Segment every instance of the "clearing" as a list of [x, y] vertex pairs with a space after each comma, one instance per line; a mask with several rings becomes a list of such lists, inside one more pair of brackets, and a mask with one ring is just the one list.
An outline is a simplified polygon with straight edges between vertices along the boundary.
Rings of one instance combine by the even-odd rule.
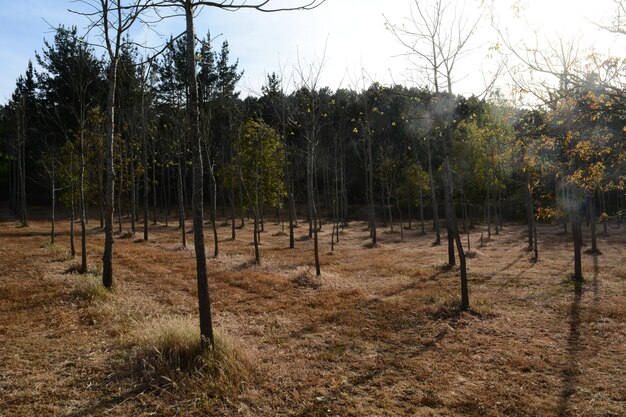
[[[197, 311], [194, 255], [192, 249], [180, 248], [178, 227], [151, 226], [148, 243], [123, 233], [114, 244], [114, 278], [117, 290], [109, 297], [85, 286], [89, 276], [69, 273], [80, 260], [69, 258], [69, 222], [59, 222], [57, 244], [49, 245], [49, 224], [44, 210], [31, 210], [30, 227], [20, 228], [4, 205], [0, 210], [0, 416], [179, 415], [328, 416], [626, 416], [626, 228], [611, 224], [606, 237], [599, 228], [600, 256], [583, 255], [585, 282], [577, 287], [569, 278], [573, 266], [572, 237], [553, 225], [538, 225], [540, 260], [534, 264], [525, 248], [524, 226], [511, 224], [479, 249], [480, 230], [471, 231], [472, 245], [478, 256], [468, 260], [471, 312], [460, 313], [456, 307], [460, 296], [457, 271], [446, 269], [446, 245], [432, 247], [433, 233], [422, 236], [415, 230], [405, 230], [403, 243], [399, 233], [380, 227], [380, 247], [370, 249], [364, 222], [352, 222], [343, 231], [334, 252], [330, 252], [330, 224], [320, 233], [322, 278], [314, 278], [312, 243], [306, 239], [304, 223], [297, 231], [296, 249], [288, 250], [288, 238], [273, 221], [267, 221], [261, 247], [262, 265], [254, 266], [251, 225], [237, 231], [237, 240], [230, 240], [230, 227], [220, 226], [220, 257], [208, 261], [215, 326], [247, 359], [253, 372], [237, 391], [217, 396], [182, 380], [148, 383], [138, 376], [134, 349], [126, 340], [136, 331], [176, 317], [193, 322]], [[90, 267], [99, 269], [104, 236], [93, 219], [87, 228]], [[207, 224], [207, 253], [212, 254], [212, 234]], [[78, 223], [76, 245], [80, 248]]]

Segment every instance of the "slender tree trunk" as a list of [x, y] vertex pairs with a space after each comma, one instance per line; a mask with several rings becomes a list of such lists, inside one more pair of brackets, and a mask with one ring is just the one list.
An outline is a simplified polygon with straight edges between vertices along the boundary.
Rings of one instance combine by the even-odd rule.
[[444, 162], [445, 174], [446, 178], [444, 182], [444, 206], [445, 210], [446, 224], [448, 247], [448, 265], [453, 266], [456, 262], [455, 256], [454, 241], [455, 238], [453, 228], [453, 217], [455, 217], [454, 208], [454, 204], [452, 200], [452, 183], [450, 162], [447, 155]]
[[461, 310], [469, 310], [470, 306], [469, 297], [468, 281], [467, 276], [466, 262], [466, 258], [458, 230], [456, 230], [455, 236], [455, 240], [459, 256], [460, 266], [460, 273], [461, 295]]
[[182, 233], [182, 243], [183, 247], [186, 247], [186, 237], [185, 214], [184, 203], [183, 182], [182, 173], [181, 162], [179, 162], [178, 167], [178, 190], [179, 212], [179, 227]]
[[310, 217], [309, 226], [312, 233], [314, 248], [314, 259], [317, 277], [321, 274], [320, 268], [317, 221], [317, 212], [315, 200], [314, 179], [315, 171], [314, 173], [315, 165], [315, 141], [316, 139], [314, 133], [309, 136], [309, 142], [307, 146], [307, 174], [309, 202], [308, 207]]
[[572, 197], [576, 204], [570, 208], [570, 214], [572, 226], [572, 232], [574, 247], [574, 281], [581, 282], [583, 278], [582, 271], [582, 237], [581, 222], [580, 209], [578, 205], [578, 191], [574, 191]]
[[446, 211], [446, 218], [449, 229], [449, 232], [456, 243], [457, 251], [459, 257], [460, 269], [461, 293], [461, 310], [468, 310], [470, 306], [469, 301], [469, 295], [467, 277], [467, 270], [465, 253], [461, 240], [454, 207], [453, 194], [453, 183], [452, 170], [450, 162], [450, 156], [452, 145], [453, 130], [450, 126], [447, 133], [446, 154], [444, 160], [445, 176], [444, 187]]
[[423, 190], [422, 184], [420, 179], [419, 194], [420, 213], [421, 233], [423, 235], [427, 232], [425, 232], [424, 211]]
[[404, 221], [400, 202], [399, 195], [397, 187], [395, 187], [396, 197], [397, 203], [396, 201], [400, 225], [400, 229], [401, 241], [404, 241], [404, 228], [403, 221]]
[[233, 186], [231, 184], [231, 186], [229, 190], [229, 199], [231, 207], [231, 239], [235, 241], [236, 235], [236, 221], [237, 215], [236, 210], [235, 191]]
[[499, 190], [498, 195], [498, 218], [499, 228], [501, 232], [503, 229], [503, 223], [502, 204], [502, 192], [503, 191]]
[[[158, 222], [157, 213], [157, 188], [156, 173], [157, 169], [156, 162], [156, 154], [153, 148], [151, 153], [152, 159], [152, 181], [151, 185], [152, 191], [153, 215], [153, 219], [152, 224], [156, 226]], [[164, 182], [162, 182], [161, 187], [164, 187]], [[153, 146], [154, 148], [154, 143]]]
[[122, 201], [122, 197], [124, 174], [123, 167], [124, 169], [123, 160], [123, 155], [120, 148], [120, 166], [119, 185], [117, 203], [118, 225], [118, 230], [121, 235], [122, 231], [122, 207], [121, 203]]
[[[149, 236], [148, 223], [149, 189], [148, 166], [148, 149], [147, 130], [145, 110], [145, 98], [142, 92], [141, 99], [141, 104], [142, 136], [142, 148], [143, 170], [143, 240], [148, 242]], [[156, 224], [156, 194], [153, 190], [153, 196], [155, 203], [154, 220], [154, 224]], [[153, 165], [152, 173], [153, 175], [153, 185], [154, 183], [154, 163]], [[152, 159], [154, 160], [154, 155]]]
[[392, 233], [394, 231], [394, 227], [392, 211], [392, 206], [391, 201], [392, 195], [391, 197], [392, 191], [392, 186], [388, 184], [388, 190], [387, 194], [388, 198], [387, 197], [388, 215], [391, 229]]
[[259, 240], [259, 218], [258, 211], [256, 208], [254, 211], [253, 239], [255, 254], [255, 263], [260, 264]]
[[201, 145], [199, 129], [198, 94], [196, 79], [195, 39], [193, 16], [193, 4], [191, 0], [185, 0], [186, 30], [186, 46], [187, 78], [189, 90], [188, 112], [190, 125], [189, 136], [193, 154], [193, 211], [194, 241], [196, 260], [197, 286], [200, 324], [200, 332], [203, 346], [213, 350], [215, 346], [211, 313], [210, 292], [209, 294], [203, 224], [203, 171]]
[[377, 245], [376, 225], [376, 217], [374, 201], [374, 189], [373, 185], [374, 179], [373, 164], [373, 160], [372, 139], [371, 135], [368, 131], [367, 137], [368, 136], [367, 154], [368, 186], [369, 190], [368, 194], [369, 200], [370, 222], [370, 230], [372, 241], [372, 245], [375, 246]]
[[[169, 223], [170, 205], [169, 207], [170, 202], [171, 182], [171, 173], [169, 167], [167, 170], [167, 183], [164, 190], [165, 215], [165, 226], [167, 227], [169, 226], [168, 221]], [[162, 176], [165, 176], [163, 171], [165, 163], [163, 161], [162, 168]], [[165, 180], [165, 178], [162, 179]]]
[[600, 190], [602, 209], [602, 215], [603, 231], [604, 235], [608, 235], [608, 215], [606, 207], [606, 202], [605, 191], [601, 190]]
[[490, 188], [490, 184], [488, 184], [487, 189], [487, 197], [486, 201], [487, 215], [487, 236], [489, 240], [491, 237], [491, 201]]
[[291, 167], [286, 164], [286, 176], [288, 196], [288, 200], [289, 224], [289, 248], [295, 248], [294, 223], [294, 219], [295, 217], [293, 188], [291, 178]]
[[[307, 184], [308, 188], [307, 193], [307, 219], [309, 228], [308, 235], [310, 240], [313, 236], [313, 230], [314, 226], [313, 223], [313, 219], [312, 208], [314, 195], [313, 186], [312, 171], [313, 167], [310, 164], [310, 154], [307, 157]], [[310, 151], [310, 145], [309, 147], [309, 153]]]
[[55, 221], [56, 197], [55, 170], [54, 166], [55, 162], [53, 160], [52, 164], [51, 187], [51, 244], [55, 244]]
[[240, 228], [243, 228], [245, 225], [245, 219], [244, 200], [243, 189], [241, 183], [238, 183], [239, 197], [239, 202], [240, 222]]
[[591, 242], [592, 246], [591, 249], [591, 253], [595, 254], [598, 253], [597, 240], [596, 225], [597, 227], [595, 208], [595, 190], [592, 190], [587, 196], [588, 206], [589, 208], [588, 213], [591, 223]]
[[136, 218], [137, 214], [136, 193], [135, 161], [134, 147], [129, 138], [128, 149], [129, 147], [129, 176], [131, 188], [130, 192], [131, 196], [131, 230], [134, 235], [136, 231]]
[[[21, 194], [20, 198], [21, 204], [21, 222], [22, 226], [28, 226], [28, 223], [26, 213], [26, 147], [26, 142], [27, 138], [26, 127], [26, 117], [23, 113], [22, 125], [21, 156]], [[22, 110], [25, 112], [25, 109]]]
[[86, 273], [88, 268], [87, 263], [86, 234], [86, 216], [87, 218], [85, 199], [84, 187], [85, 181], [84, 179], [85, 175], [85, 167], [84, 144], [84, 128], [81, 126], [80, 137], [80, 160], [79, 183], [79, 206], [80, 214], [81, 236], [81, 273]]
[[385, 180], [384, 176], [381, 176], [380, 187], [381, 185], [380, 192], [380, 203], [382, 208], [383, 218], [383, 227], [387, 226], [387, 213], [385, 201]]
[[[319, 251], [318, 236], [318, 232], [317, 227], [315, 227], [313, 232], [314, 246], [314, 255], [316, 272], [316, 276], [320, 276], [321, 274], [320, 266]], [[313, 205], [312, 209], [314, 220], [317, 219], [317, 211], [315, 203], [315, 201], [313, 201]]]
[[114, 186], [115, 176], [113, 160], [113, 153], [115, 130], [115, 100], [118, 60], [116, 56], [110, 64], [109, 75], [109, 87], [107, 103], [106, 129], [105, 160], [106, 171], [104, 209], [105, 214], [104, 218], [105, 240], [103, 258], [103, 285], [107, 288], [111, 288], [113, 284], [113, 273], [112, 269], [113, 249], [113, 220], [114, 198]]
[[76, 255], [75, 240], [74, 241], [75, 233], [75, 208], [74, 185], [74, 172], [73, 153], [70, 156], [70, 174], [71, 178], [70, 189], [70, 251], [72, 259], [74, 259]]
[[534, 231], [533, 233], [534, 221], [534, 212], [532, 195], [531, 188], [531, 182], [530, 173], [526, 171], [526, 175], [525, 194], [526, 209], [528, 228], [527, 232], [528, 238], [528, 250], [533, 250], [533, 239]]
[[217, 202], [218, 195], [217, 192], [217, 184], [215, 176], [213, 170], [212, 166], [210, 171], [211, 179], [212, 190], [211, 207], [211, 220], [213, 233], [214, 243], [214, 257], [217, 258], [219, 253], [219, 241], [218, 237], [216, 220]]
[[341, 176], [342, 202], [343, 204], [343, 224], [347, 227], [349, 219], [348, 214], [349, 209], [348, 200], [348, 194], [346, 184], [345, 175], [346, 177], [345, 170], [345, 154], [343, 151], [343, 145], [341, 148], [340, 166]]
[[537, 262], [538, 260], [538, 250], [537, 231], [536, 222], [533, 221], [533, 233], [534, 237], [533, 241], [534, 245], [533, 247], [534, 253], [534, 261]]
[[291, 178], [291, 194], [292, 198], [291, 201], [293, 216], [294, 223], [294, 227], [298, 227], [298, 213], [295, 201], [294, 186], [293, 178]]
[[467, 214], [466, 207], [466, 202], [465, 195], [463, 187], [463, 184], [461, 184], [460, 194], [461, 196], [462, 202], [461, 200], [461, 205], [463, 232], [467, 232], [468, 230]]
[[435, 185], [433, 176], [432, 163], [432, 154], [430, 148], [430, 144], [429, 142], [427, 155], [428, 163], [429, 187], [430, 187], [432, 207], [433, 217], [433, 223], [436, 235], [436, 238], [434, 244], [439, 245], [441, 244], [440, 229], [440, 224], [438, 212], [438, 207], [437, 202]]

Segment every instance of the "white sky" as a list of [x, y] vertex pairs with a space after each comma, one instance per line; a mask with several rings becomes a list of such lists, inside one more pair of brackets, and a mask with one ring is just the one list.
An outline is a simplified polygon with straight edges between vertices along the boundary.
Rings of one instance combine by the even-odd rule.
[[[329, 0], [314, 11], [267, 14], [250, 11], [227, 12], [206, 8], [196, 19], [197, 33], [203, 36], [210, 27], [213, 36], [221, 34], [216, 43], [228, 39], [232, 58], [239, 58], [240, 66], [246, 72], [239, 88], [252, 93], [258, 92], [265, 79], [265, 74], [274, 71], [280, 72], [280, 65], [289, 73], [298, 59], [309, 63], [320, 59], [326, 47], [326, 61], [322, 74], [322, 84], [334, 88], [341, 86], [350, 87], [364, 67], [369, 78], [385, 83], [397, 82], [416, 83], [421, 79], [402, 56], [404, 50], [385, 28], [383, 13], [393, 23], [402, 24], [409, 12], [412, 0]], [[604, 22], [610, 17], [612, 0], [493, 0], [495, 13], [502, 26], [506, 27], [512, 39], [536, 39], [530, 28], [537, 29], [539, 39], [576, 38], [585, 46], [623, 56], [626, 50], [626, 35], [620, 39], [602, 32], [592, 22]], [[52, 38], [52, 33], [46, 21], [54, 26], [60, 23], [77, 25], [80, 31], [86, 22], [79, 17], [66, 12], [67, 8], [78, 6], [69, 0], [22, 0], [18, 2], [0, 0], [0, 102], [5, 102], [13, 92], [15, 79], [24, 71], [28, 59], [34, 59], [34, 50], [41, 50], [44, 37]], [[484, 84], [480, 69], [488, 70], [493, 67], [496, 57], [489, 58], [487, 48], [498, 40], [486, 17], [474, 40], [472, 54], [459, 64], [455, 93], [480, 93]], [[158, 24], [158, 31], [164, 35], [176, 34], [183, 29], [182, 17]], [[139, 32], [134, 35], [139, 41], [157, 42], [157, 36], [150, 32]], [[478, 4], [478, 0], [467, 0], [469, 5]], [[507, 84], [504, 76], [501, 83]]]

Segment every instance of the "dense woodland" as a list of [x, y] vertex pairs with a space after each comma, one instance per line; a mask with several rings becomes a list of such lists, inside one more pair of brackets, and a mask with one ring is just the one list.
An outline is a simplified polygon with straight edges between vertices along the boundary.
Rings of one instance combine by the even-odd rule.
[[[22, 226], [28, 226], [30, 205], [50, 207], [52, 242], [57, 218], [71, 218], [72, 255], [82, 256], [81, 271], [87, 271], [86, 222], [98, 222], [106, 234], [102, 285], [112, 287], [113, 235], [129, 232], [150, 240], [148, 225], [160, 223], [179, 227], [181, 244], [187, 246], [191, 235], [196, 249], [201, 331], [210, 347], [213, 343], [207, 278], [204, 232], [217, 235], [217, 224], [227, 221], [234, 239], [244, 224], [254, 224], [250, 239], [254, 244], [256, 262], [264, 262], [259, 244], [266, 222], [281, 222], [291, 248], [298, 244], [293, 228], [306, 227], [315, 245], [310, 257], [318, 275], [325, 271], [317, 253], [340, 242], [340, 231], [352, 219], [368, 221], [372, 248], [382, 228], [433, 233], [433, 244], [448, 252], [448, 264], [460, 264], [461, 308], [469, 309], [466, 258], [475, 250], [464, 237], [473, 228], [486, 241], [512, 221], [526, 223], [528, 249], [539, 259], [535, 222], [548, 222], [569, 232], [574, 245], [573, 279], [582, 280], [582, 224], [588, 224], [592, 231], [589, 252], [600, 253], [595, 233], [608, 233], [607, 224], [623, 222], [626, 184], [626, 94], [623, 58], [589, 56], [570, 61], [561, 47], [539, 56], [506, 44], [527, 69], [553, 81], [531, 87], [518, 83], [517, 88], [533, 95], [534, 106], [522, 105], [509, 94], [492, 88], [479, 97], [454, 94], [451, 71], [473, 29], [441, 46], [437, 37], [416, 39], [432, 46], [430, 82], [421, 86], [387, 85], [364, 79], [349, 88], [334, 90], [319, 85], [323, 66], [296, 66], [291, 75], [271, 73], [259, 96], [241, 94], [237, 86], [243, 71], [227, 41], [216, 43], [208, 32], [203, 38], [193, 33], [193, 10], [205, 2], [93, 1], [94, 15], [79, 15], [103, 33], [106, 53], [89, 45], [75, 27], [58, 27], [17, 81], [11, 100], [0, 108], [0, 179], [4, 193]], [[168, 6], [187, 17], [187, 32], [169, 39], [162, 51], [149, 53], [134, 44], [127, 29], [153, 7]], [[427, 29], [445, 15], [427, 12], [415, 25]], [[320, 228], [332, 229], [331, 241], [317, 240]], [[617, 20], [606, 29], [624, 33], [623, 21]], [[390, 24], [390, 29], [402, 42], [408, 35]], [[219, 257], [218, 238], [206, 251]], [[99, 17], [115, 16], [103, 26]]]

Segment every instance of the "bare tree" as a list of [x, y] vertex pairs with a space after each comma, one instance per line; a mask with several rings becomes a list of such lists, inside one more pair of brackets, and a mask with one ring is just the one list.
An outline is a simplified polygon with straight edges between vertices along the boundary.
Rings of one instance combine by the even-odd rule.
[[318, 62], [306, 66], [299, 60], [296, 67], [296, 73], [299, 78], [298, 83], [303, 96], [303, 101], [301, 132], [306, 141], [307, 148], [306, 153], [307, 195], [309, 218], [309, 229], [313, 236], [314, 244], [314, 258], [316, 271], [316, 275], [321, 275], [319, 256], [318, 233], [318, 214], [316, 202], [316, 165], [317, 147], [319, 143], [319, 132], [321, 128], [321, 107], [319, 91], [319, 86], [321, 74], [325, 61], [325, 53]]
[[[195, 37], [194, 18], [201, 7], [206, 6], [231, 11], [250, 9], [262, 12], [273, 12], [293, 10], [308, 10], [319, 6], [325, 0], [306, 0], [299, 5], [286, 7], [271, 8], [270, 0], [262, 0], [251, 2], [243, 0], [206, 1], [196, 0], [155, 0], [149, 2], [158, 16], [162, 18], [181, 15], [185, 17], [187, 85], [188, 91], [187, 111], [189, 123], [188, 135], [193, 155], [193, 182], [192, 203], [195, 252], [200, 324], [200, 330], [203, 346], [213, 350], [214, 340], [211, 313], [210, 297], [208, 284], [203, 225], [204, 221], [203, 204], [203, 185], [204, 177], [199, 118], [197, 77], [196, 70]], [[136, 7], [129, 10], [140, 11], [141, 7]]]
[[103, 259], [103, 285], [107, 288], [111, 288], [113, 284], [112, 260], [113, 256], [113, 230], [114, 186], [115, 175], [114, 166], [114, 139], [116, 130], [115, 121], [116, 91], [118, 68], [125, 35], [136, 22], [142, 22], [142, 15], [152, 3], [150, 0], [134, 0], [125, 2], [124, 0], [79, 0], [78, 3], [84, 5], [88, 10], [73, 12], [89, 19], [89, 30], [99, 30], [109, 61], [109, 67], [107, 73], [108, 88], [106, 126], [105, 161], [106, 170], [105, 189], [105, 214], [104, 218], [105, 240]]
[[425, 6], [423, 1], [413, 0], [410, 14], [404, 25], [392, 24], [387, 19], [386, 26], [395, 37], [407, 50], [407, 55], [416, 60], [415, 64], [425, 73], [436, 94], [433, 111], [436, 115], [444, 145], [444, 201], [448, 239], [449, 265], [455, 264], [454, 247], [455, 242], [460, 262], [462, 309], [469, 309], [469, 300], [465, 256], [458, 230], [453, 199], [453, 182], [450, 155], [455, 128], [454, 112], [456, 100], [452, 94], [456, 75], [457, 64], [470, 50], [468, 43], [476, 31], [481, 16], [471, 17], [466, 9], [467, 1], [458, 2], [435, 0]]

